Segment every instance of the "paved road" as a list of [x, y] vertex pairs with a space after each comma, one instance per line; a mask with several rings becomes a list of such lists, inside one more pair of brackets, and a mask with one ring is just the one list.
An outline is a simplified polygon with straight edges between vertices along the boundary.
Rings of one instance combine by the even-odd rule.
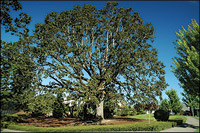
[[161, 131], [162, 132], [193, 132], [197, 129], [199, 128], [199, 120], [192, 117], [186, 116], [187, 119], [185, 123], [179, 126], [168, 129]]

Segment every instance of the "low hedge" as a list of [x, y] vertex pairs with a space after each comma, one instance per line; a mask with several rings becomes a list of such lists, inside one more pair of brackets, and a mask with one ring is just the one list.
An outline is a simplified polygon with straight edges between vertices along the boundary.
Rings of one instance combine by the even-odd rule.
[[179, 115], [181, 116], [175, 115], [177, 116], [170, 116], [169, 120], [167, 121], [172, 122], [176, 122], [178, 124], [176, 125], [180, 125], [186, 122], [187, 119], [183, 116]]
[[28, 118], [30, 116], [27, 114], [5, 114], [1, 119], [2, 122], [21, 122], [24, 118]]
[[73, 132], [96, 131], [159, 131], [170, 128], [176, 126], [176, 123], [174, 122], [151, 122], [149, 125], [148, 122], [141, 122], [139, 123], [130, 124], [118, 125], [98, 125], [84, 126], [66, 127], [55, 127], [57, 128], [49, 127], [43, 127], [27, 126], [16, 124], [12, 124], [8, 125], [8, 128], [11, 129], [24, 131], [41, 132]]

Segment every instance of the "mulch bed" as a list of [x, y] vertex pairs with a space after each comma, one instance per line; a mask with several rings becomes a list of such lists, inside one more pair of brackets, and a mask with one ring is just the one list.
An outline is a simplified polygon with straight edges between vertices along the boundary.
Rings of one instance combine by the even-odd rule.
[[[39, 117], [35, 118], [29, 118], [22, 120], [24, 121], [19, 124], [24, 125], [31, 125], [39, 127], [64, 127], [79, 126], [94, 125], [98, 124], [91, 121], [83, 121], [77, 118], [64, 118], [58, 119], [50, 117]], [[99, 124], [104, 125], [115, 125], [126, 124], [135, 123], [143, 121], [147, 121], [145, 120], [136, 119], [132, 119], [125, 117], [115, 117], [111, 119], [105, 119]]]

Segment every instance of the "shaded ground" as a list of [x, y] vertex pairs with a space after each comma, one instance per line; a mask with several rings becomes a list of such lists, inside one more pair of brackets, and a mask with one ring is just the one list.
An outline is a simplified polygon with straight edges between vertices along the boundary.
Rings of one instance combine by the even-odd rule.
[[75, 118], [67, 118], [57, 119], [49, 117], [39, 117], [35, 118], [32, 118], [24, 119], [23, 122], [19, 123], [22, 125], [31, 125], [41, 127], [52, 127], [73, 126], [77, 126], [94, 125], [98, 124], [105, 125], [115, 125], [124, 124], [135, 123], [145, 121], [147, 120], [136, 119], [132, 119], [125, 117], [117, 117], [110, 119], [106, 119], [101, 122], [102, 123], [98, 123], [91, 121], [83, 121], [79, 119]]
[[192, 117], [188, 116], [185, 117], [187, 118], [186, 122], [179, 126], [168, 129], [161, 131], [162, 132], [193, 132], [199, 128], [199, 120], [196, 119]]

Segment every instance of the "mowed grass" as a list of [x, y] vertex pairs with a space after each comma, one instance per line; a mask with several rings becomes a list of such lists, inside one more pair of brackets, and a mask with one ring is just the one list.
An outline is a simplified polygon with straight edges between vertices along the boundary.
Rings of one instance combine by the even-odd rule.
[[[129, 118], [142, 119], [149, 120], [149, 114], [140, 114], [142, 115], [130, 116]], [[154, 118], [154, 114], [150, 114], [150, 120], [155, 121], [157, 120]]]
[[[185, 122], [186, 121], [186, 117], [185, 117], [182, 115], [170, 115], [169, 118], [169, 120], [176, 120], [181, 119]], [[149, 114], [142, 114], [140, 115], [132, 116], [128, 117], [131, 118], [142, 119], [149, 120]], [[150, 120], [155, 121], [157, 120], [154, 118], [154, 114], [150, 114]]]

